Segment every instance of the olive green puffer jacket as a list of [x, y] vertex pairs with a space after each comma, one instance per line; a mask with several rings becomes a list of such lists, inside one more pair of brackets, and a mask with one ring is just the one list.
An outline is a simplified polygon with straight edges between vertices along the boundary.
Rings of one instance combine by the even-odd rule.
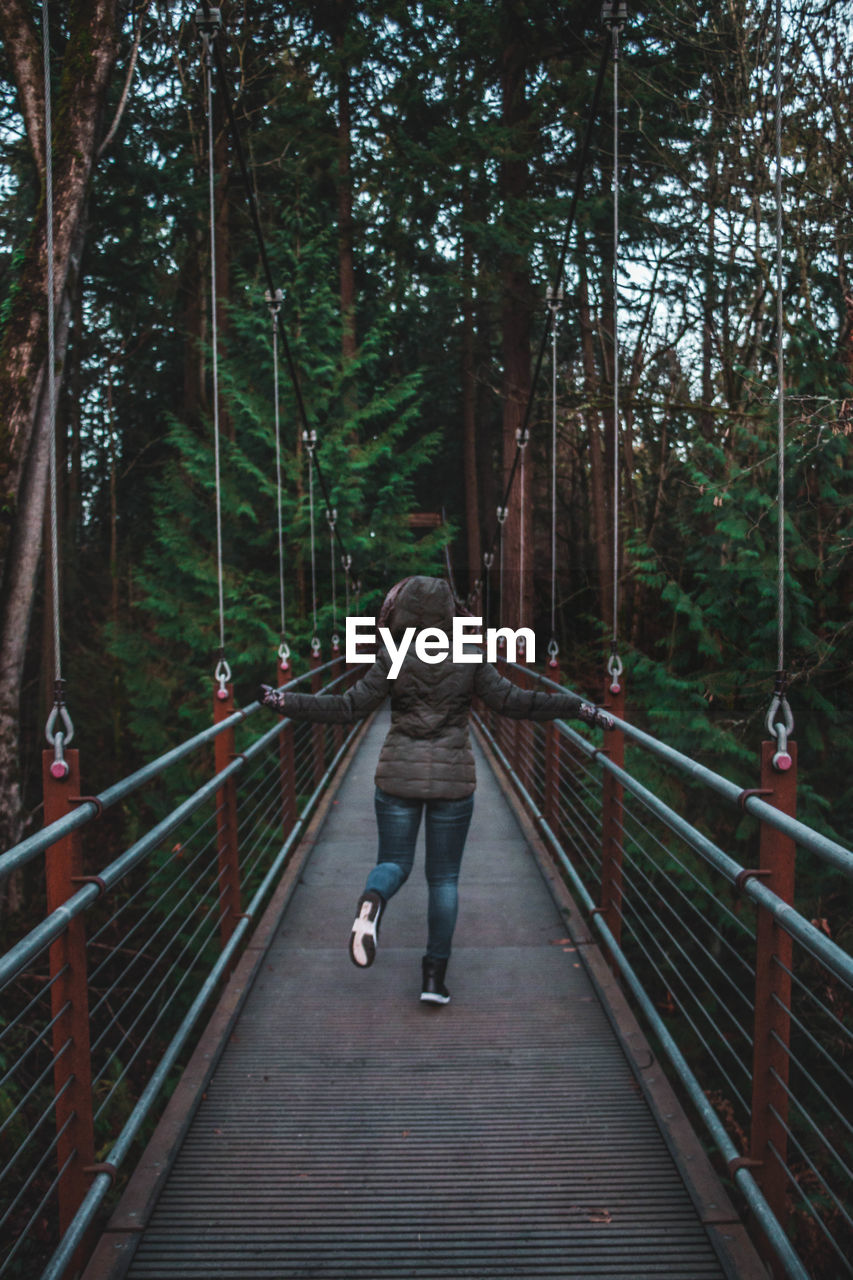
[[[453, 663], [449, 658], [433, 665], [422, 662], [411, 645], [396, 679], [389, 679], [391, 659], [384, 645], [366, 675], [342, 695], [285, 693], [281, 710], [285, 716], [324, 723], [347, 723], [365, 717], [391, 695], [391, 726], [381, 750], [375, 780], [383, 791], [406, 798], [462, 798], [472, 793], [477, 783], [467, 721], [474, 696], [499, 713], [515, 719], [545, 720], [575, 716], [583, 701], [571, 692], [555, 693], [522, 689], [501, 676], [491, 663]], [[413, 576], [400, 590], [386, 624], [395, 638], [407, 627], [440, 627], [450, 636], [455, 608], [449, 585], [441, 579]]]

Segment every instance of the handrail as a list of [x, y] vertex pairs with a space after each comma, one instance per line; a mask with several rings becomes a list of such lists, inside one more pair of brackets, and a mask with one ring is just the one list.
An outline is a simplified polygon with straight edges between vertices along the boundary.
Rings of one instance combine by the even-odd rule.
[[[537, 803], [480, 716], [474, 718], [500, 763], [510, 777], [523, 802], [535, 817], [537, 825], [569, 878], [573, 888], [635, 997], [671, 1064], [731, 1171], [732, 1176], [785, 1269], [788, 1280], [810, 1280], [809, 1274], [790, 1242], [752, 1173], [739, 1160], [740, 1154], [671, 1033], [646, 992], [639, 977], [602, 916], [579, 873], [563, 850], [561, 842], [541, 812]], [[591, 756], [614, 769], [610, 762], [586, 740], [559, 721], [559, 726]], [[621, 780], [627, 785], [625, 770], [618, 770]], [[650, 793], [636, 784], [643, 793], [644, 804]]]
[[[614, 717], [616, 725], [631, 739], [694, 780], [703, 783], [727, 800], [734, 808], [741, 808], [787, 835], [802, 847], [831, 863], [849, 877], [853, 879], [853, 853], [835, 841], [755, 796], [746, 794], [744, 790], [715, 772], [624, 720]], [[565, 687], [532, 668], [506, 661], [505, 666], [521, 672], [554, 690], [564, 692]]]
[[[739, 864], [623, 769], [617, 766], [587, 740], [564, 722], [556, 721], [558, 729], [586, 754], [612, 774], [702, 857], [719, 871], [731, 883], [739, 886], [742, 893], [766, 908], [790, 935], [795, 938], [844, 982], [853, 986], [853, 959], [779, 896], [755, 878], [744, 878], [746, 869]], [[538, 820], [544, 822], [544, 817], [534, 805], [533, 810]]]
[[[300, 838], [317, 802], [360, 727], [357, 722], [351, 729], [306, 803], [303, 810], [236, 927], [228, 943], [223, 949], [110, 1150], [106, 1162], [117, 1170], [127, 1155], [144, 1121], [185, 1043], [244, 937], [298, 838]], [[42, 1275], [40, 1280], [61, 1280], [114, 1180], [112, 1172], [97, 1172], [89, 1190]], [[273, 728], [276, 733], [289, 721], [283, 720]], [[273, 731], [257, 741], [268, 741]]]
[[[253, 702], [217, 724], [202, 731], [108, 788], [95, 797], [86, 797], [74, 811], [16, 844], [0, 856], [0, 880], [26, 864], [59, 839], [85, 825], [101, 812], [123, 799], [191, 753], [250, 716], [261, 707], [258, 702]], [[337, 659], [332, 659], [312, 671], [305, 672], [282, 687], [290, 688], [330, 668]]]

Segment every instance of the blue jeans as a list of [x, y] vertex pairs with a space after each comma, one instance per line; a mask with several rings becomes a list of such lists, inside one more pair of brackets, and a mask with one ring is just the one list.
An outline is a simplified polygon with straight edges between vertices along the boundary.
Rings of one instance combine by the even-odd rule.
[[365, 888], [379, 893], [387, 901], [401, 888], [411, 872], [422, 813], [425, 808], [426, 874], [429, 892], [427, 956], [445, 960], [449, 957], [458, 909], [457, 885], [462, 856], [473, 809], [473, 795], [460, 799], [409, 799], [388, 794], [376, 787], [375, 802], [379, 842], [377, 864], [368, 877]]

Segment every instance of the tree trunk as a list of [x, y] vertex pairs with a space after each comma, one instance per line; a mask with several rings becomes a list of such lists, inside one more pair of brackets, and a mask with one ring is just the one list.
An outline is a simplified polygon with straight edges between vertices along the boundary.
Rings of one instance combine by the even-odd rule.
[[[15, 524], [13, 528], [0, 622], [0, 852], [8, 849], [22, 837], [21, 786], [19, 765], [20, 751], [20, 694], [37, 576], [42, 553], [49, 474], [50, 418], [48, 391], [45, 386], [19, 491]], [[68, 278], [68, 287], [57, 319], [55, 391], [58, 398], [62, 380], [64, 354], [67, 347], [72, 305], [70, 291], [76, 283], [76, 272]], [[49, 595], [46, 591], [45, 630], [52, 626]], [[55, 664], [51, 639], [45, 646], [51, 656], [51, 667]], [[15, 906], [13, 893], [9, 892], [8, 905], [11, 910]]]
[[[6, 321], [0, 355], [0, 502], [6, 517], [0, 535], [0, 850], [15, 842], [21, 833], [19, 762], [19, 707], [20, 687], [41, 546], [49, 451], [48, 397], [46, 392], [47, 313], [41, 302], [47, 291], [45, 185]], [[53, 140], [54, 234], [54, 295], [58, 308], [56, 354], [59, 379], [66, 348], [75, 262], [80, 260], [86, 198], [99, 141], [103, 108], [116, 56], [116, 0], [77, 0], [71, 11], [69, 38], [63, 52]], [[37, 172], [43, 172], [44, 101], [41, 83], [41, 44], [22, 0], [5, 0], [0, 7], [0, 33], [16, 85]]]

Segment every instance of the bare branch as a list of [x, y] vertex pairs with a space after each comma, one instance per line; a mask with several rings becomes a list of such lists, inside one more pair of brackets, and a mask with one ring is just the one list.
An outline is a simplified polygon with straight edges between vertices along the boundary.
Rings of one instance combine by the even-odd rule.
[[101, 159], [115, 137], [125, 110], [138, 56], [143, 21], [151, 0], [146, 0], [140, 12], [132, 49], [126, 78], [114, 119], [96, 154], [96, 159]]

